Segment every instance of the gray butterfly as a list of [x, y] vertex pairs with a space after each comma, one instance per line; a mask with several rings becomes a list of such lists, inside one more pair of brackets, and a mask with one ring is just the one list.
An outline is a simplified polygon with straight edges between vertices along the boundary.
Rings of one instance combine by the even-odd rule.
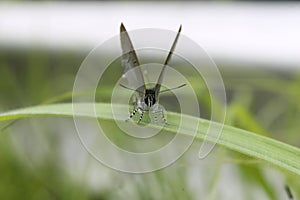
[[[124, 70], [124, 74], [126, 73], [126, 77], [130, 82], [134, 82], [138, 86], [136, 90], [135, 88], [136, 96], [135, 94], [134, 108], [129, 117], [130, 118], [125, 121], [129, 120], [138, 112], [140, 113], [140, 117], [138, 123], [142, 120], [145, 111], [149, 111], [152, 107], [152, 112], [161, 113], [161, 116], [165, 124], [167, 124], [163, 111], [162, 107], [158, 104], [159, 98], [159, 94], [165, 91], [170, 91], [171, 89], [160, 91], [165, 71], [165, 69], [169, 62], [171, 58], [179, 37], [181, 30], [181, 25], [180, 27], [165, 62], [155, 86], [152, 88], [147, 88], [144, 79], [143, 74], [139, 66], [140, 65], [135, 51], [129, 36], [122, 22], [120, 28], [120, 36], [122, 51], [122, 58], [121, 63]], [[184, 84], [172, 89], [180, 88], [187, 84]], [[121, 85], [122, 87], [133, 90], [134, 89]], [[127, 73], [130, 70], [131, 73]]]

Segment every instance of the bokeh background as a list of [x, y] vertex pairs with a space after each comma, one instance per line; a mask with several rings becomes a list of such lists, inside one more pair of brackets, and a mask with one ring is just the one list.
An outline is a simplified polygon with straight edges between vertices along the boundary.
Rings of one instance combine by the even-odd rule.
[[[182, 33], [201, 45], [214, 60], [218, 67], [224, 80], [228, 102], [226, 124], [234, 126], [273, 138], [295, 146], [300, 147], [299, 121], [300, 117], [300, 39], [300, 3], [280, 1], [253, 2], [235, 1], [228, 2], [218, 1], [192, 2], [178, 1], [174, 2], [98, 1], [89, 2], [81, 1], [67, 1], [41, 2], [13, 1], [0, 3], [0, 112], [35, 105], [62, 102], [71, 102], [71, 94], [76, 73], [85, 57], [95, 46], [119, 33], [120, 22], [124, 22], [128, 30], [143, 28], [160, 28], [176, 31], [179, 25], [183, 25]], [[198, 160], [199, 141], [195, 141], [189, 150], [179, 161], [169, 167], [154, 173], [139, 175], [126, 174], [107, 168], [96, 161], [85, 151], [78, 138], [72, 119], [49, 117], [19, 120], [11, 124], [1, 123], [0, 142], [0, 199], [125, 199], [289, 199], [283, 187], [289, 185], [296, 199], [300, 197], [300, 186], [299, 177], [284, 172], [272, 166], [218, 146], [205, 160]], [[204, 86], [190, 73], [190, 78], [199, 89], [198, 97], [201, 107], [202, 117], [210, 118], [210, 98]], [[110, 102], [109, 92], [113, 84], [106, 80], [104, 89], [97, 93], [97, 101]], [[108, 76], [114, 77], [121, 76], [121, 67], [119, 72], [108, 71]], [[167, 93], [164, 97], [167, 103], [169, 98]], [[118, 67], [118, 62], [113, 64]], [[108, 121], [107, 126], [112, 126]]]

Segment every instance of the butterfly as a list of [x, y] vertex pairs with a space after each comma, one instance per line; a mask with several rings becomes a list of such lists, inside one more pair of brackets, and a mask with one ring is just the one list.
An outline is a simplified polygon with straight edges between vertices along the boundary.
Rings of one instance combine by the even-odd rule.
[[[131, 41], [128, 33], [125, 28], [125, 26], [121, 22], [120, 31], [120, 36], [122, 52], [121, 64], [124, 69], [124, 73], [131, 82], [135, 82], [135, 85], [139, 85], [136, 89], [132, 89], [121, 84], [122, 87], [132, 90], [136, 92], [134, 103], [134, 108], [129, 117], [126, 121], [130, 120], [139, 111], [140, 115], [138, 122], [139, 124], [143, 118], [145, 112], [150, 110], [154, 113], [160, 113], [161, 117], [165, 124], [167, 124], [167, 121], [164, 115], [164, 111], [162, 107], [158, 104], [159, 100], [159, 95], [160, 93], [185, 86], [186, 84], [181, 85], [175, 88], [165, 90], [161, 91], [161, 87], [166, 67], [171, 59], [172, 55], [177, 43], [181, 30], [181, 24], [174, 41], [169, 52], [159, 76], [155, 86], [151, 88], [147, 88], [144, 79], [138, 59], [134, 48]], [[126, 74], [130, 69], [132, 73]], [[155, 120], [157, 117], [155, 114]]]

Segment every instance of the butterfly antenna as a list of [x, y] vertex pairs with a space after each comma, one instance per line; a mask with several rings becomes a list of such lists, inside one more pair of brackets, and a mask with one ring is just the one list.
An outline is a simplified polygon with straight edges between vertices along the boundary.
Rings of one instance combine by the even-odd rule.
[[120, 86], [126, 89], [131, 90], [136, 92], [137, 90], [126, 86], [122, 84], [119, 84]]
[[136, 91], [136, 90], [128, 87], [122, 84], [119, 84], [120, 86], [124, 88], [129, 90]]
[[177, 89], [181, 88], [187, 85], [188, 84], [183, 84], [181, 85], [180, 85], [176, 87], [164, 90], [160, 91], [160, 93], [166, 92]]

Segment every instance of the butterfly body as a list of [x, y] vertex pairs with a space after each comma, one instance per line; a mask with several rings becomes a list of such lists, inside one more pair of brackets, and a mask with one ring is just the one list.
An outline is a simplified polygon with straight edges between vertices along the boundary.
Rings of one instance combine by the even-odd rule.
[[[130, 115], [128, 120], [130, 119], [138, 112], [140, 113], [140, 117], [138, 121], [139, 123], [142, 119], [145, 111], [150, 111], [150, 114], [154, 114], [154, 120], [157, 120], [159, 113], [161, 118], [166, 125], [167, 122], [164, 115], [164, 110], [162, 106], [158, 104], [158, 100], [163, 79], [166, 66], [167, 66], [170, 59], [174, 50], [181, 31], [181, 25], [180, 27], [173, 44], [164, 64], [160, 74], [157, 82], [155, 86], [147, 89], [137, 56], [131, 41], [127, 32], [123, 24], [121, 24], [120, 31], [120, 35], [122, 51], [122, 64], [124, 71], [124, 75], [128, 80], [131, 84], [136, 86], [135, 93], [134, 108]], [[122, 85], [124, 87], [128, 89], [132, 89]]]
[[149, 108], [155, 104], [156, 102], [155, 92], [155, 88], [151, 88], [153, 89], [146, 89], [145, 97], [144, 98], [144, 102], [147, 106]]
[[[133, 111], [130, 115], [129, 119], [131, 119], [138, 111], [141, 115], [140, 116], [139, 123], [142, 119], [144, 114], [144, 112], [152, 110], [152, 114], [155, 109], [151, 109], [154, 108], [154, 105], [158, 104], [158, 103], [155, 96], [155, 88], [150, 88], [152, 89], [147, 89], [145, 90], [145, 94], [141, 97], [137, 94], [135, 95], [134, 106], [135, 107]], [[163, 119], [165, 118], [163, 117], [162, 117]]]

